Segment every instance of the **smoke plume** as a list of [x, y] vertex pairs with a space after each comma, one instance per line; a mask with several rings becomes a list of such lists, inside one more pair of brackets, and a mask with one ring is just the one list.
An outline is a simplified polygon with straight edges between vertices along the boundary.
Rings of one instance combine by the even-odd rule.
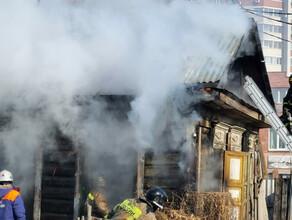
[[[52, 134], [57, 125], [61, 132], [71, 138], [77, 145], [84, 145], [87, 153], [86, 159], [89, 167], [101, 167], [105, 170], [128, 164], [133, 158], [128, 157], [130, 150], [140, 151], [149, 148], [158, 149], [164, 145], [164, 141], [159, 140], [168, 125], [177, 129], [199, 117], [194, 112], [190, 117], [182, 119], [177, 107], [169, 108], [171, 99], [180, 101], [175, 103], [191, 103], [182, 95], [175, 95], [184, 81], [184, 75], [187, 69], [199, 61], [202, 54], [218, 62], [225, 61], [224, 56], [229, 57], [212, 40], [214, 35], [226, 36], [243, 35], [248, 28], [248, 23], [243, 12], [234, 4], [212, 4], [178, 0], [174, 1], [154, 0], [98, 0], [76, 1], [42, 0], [38, 2], [34, 0], [13, 0], [0, 2], [0, 25], [2, 29], [0, 37], [0, 110], [2, 125], [0, 134], [2, 158], [1, 168], [11, 170], [15, 176], [16, 182], [22, 189], [24, 197], [30, 193], [34, 183], [34, 152], [42, 145], [53, 147]], [[115, 105], [98, 98], [99, 95], [128, 95], [132, 97], [127, 105], [120, 104], [122, 111], [111, 109]], [[119, 185], [130, 185], [129, 172], [115, 175], [122, 179]], [[178, 141], [170, 147], [175, 148], [186, 133], [181, 129], [174, 139]], [[102, 154], [116, 163], [97, 163], [96, 157], [102, 158]], [[91, 176], [97, 175], [93, 168]], [[194, 96], [192, 102], [199, 101]]]

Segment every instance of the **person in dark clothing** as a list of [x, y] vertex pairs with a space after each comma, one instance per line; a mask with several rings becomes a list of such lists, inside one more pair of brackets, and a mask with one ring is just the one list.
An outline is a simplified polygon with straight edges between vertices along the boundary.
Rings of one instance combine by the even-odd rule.
[[24, 203], [20, 194], [19, 189], [12, 186], [13, 180], [12, 173], [6, 170], [4, 170], [0, 172], [0, 220], [24, 220], [26, 219]]
[[292, 135], [292, 119], [291, 115], [292, 111], [292, 75], [290, 75], [289, 80], [289, 82], [290, 86], [286, 95], [283, 99], [283, 114], [280, 118], [285, 126]]

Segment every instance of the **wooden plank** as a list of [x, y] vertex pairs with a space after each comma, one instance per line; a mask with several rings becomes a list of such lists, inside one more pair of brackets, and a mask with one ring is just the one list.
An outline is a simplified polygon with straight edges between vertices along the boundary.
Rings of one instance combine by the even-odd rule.
[[[144, 171], [143, 176], [144, 176], [143, 180], [144, 190], [154, 186], [159, 186], [165, 189], [179, 189], [183, 187], [186, 181], [187, 175], [182, 175], [180, 168], [178, 164], [181, 158], [180, 153], [176, 152], [172, 152], [159, 156], [155, 156], [147, 154], [145, 156]], [[138, 176], [142, 174], [142, 170], [143, 169], [139, 168], [137, 169], [141, 169], [141, 173]]]
[[148, 166], [146, 167], [145, 168], [145, 177], [158, 176], [166, 177], [167, 176], [171, 178], [174, 177], [182, 175], [181, 169], [177, 166], [168, 167], [166, 166]]
[[143, 195], [144, 191], [144, 181], [145, 165], [145, 155], [141, 153], [140, 152], [137, 156], [137, 195], [138, 197]]
[[281, 193], [282, 189], [281, 178], [276, 178], [275, 181], [275, 189], [274, 196], [275, 194], [274, 204], [274, 208], [273, 219], [275, 220], [279, 220], [281, 215]]
[[286, 179], [282, 179], [282, 193], [281, 210], [281, 220], [286, 220], [287, 218], [287, 214], [288, 208], [287, 210], [288, 202], [288, 180]]
[[202, 140], [202, 128], [203, 127], [199, 126], [198, 137], [198, 143], [196, 158], [197, 163], [196, 166], [196, 189], [199, 193], [200, 192], [200, 188], [201, 174], [201, 162]]
[[75, 181], [74, 198], [74, 204], [73, 219], [76, 219], [79, 215], [80, 206], [81, 188], [80, 182], [81, 174], [81, 158], [80, 151], [77, 151], [76, 154], [75, 176]]
[[249, 213], [251, 213], [250, 198], [251, 200], [250, 193], [251, 193], [250, 190], [250, 171], [251, 173], [250, 166], [250, 158], [251, 154], [249, 153], [247, 153], [247, 172], [245, 184], [246, 184], [246, 192], [247, 194], [246, 199], [247, 197], [246, 204], [246, 211], [247, 209], [246, 215], [248, 219], [250, 217]]
[[261, 165], [263, 169], [263, 178], [265, 179], [269, 179], [269, 175], [268, 171], [266, 158], [264, 154], [264, 151], [263, 146], [261, 142], [262, 139], [259, 132], [258, 137], [259, 135], [258, 139], [259, 143], [259, 148], [261, 155]]
[[196, 180], [196, 154], [198, 143], [197, 145], [198, 135], [198, 131], [197, 133], [198, 127], [198, 122], [193, 122], [188, 129], [188, 133], [190, 131], [190, 134], [187, 135], [192, 136], [192, 138], [190, 141], [190, 146], [188, 150], [189, 151], [187, 154], [188, 167], [186, 168], [188, 175], [188, 177], [187, 184], [192, 187], [194, 186], [195, 178]]
[[36, 162], [35, 187], [34, 205], [33, 208], [33, 219], [36, 220], [40, 220], [41, 216], [41, 191], [42, 183], [41, 178], [42, 180], [43, 159], [43, 154], [42, 149], [38, 149], [36, 153]]
[[145, 156], [145, 166], [152, 165], [164, 165], [177, 164], [179, 163], [181, 158], [179, 153], [167, 153], [167, 154], [159, 156]]
[[[66, 162], [52, 161], [44, 161], [45, 168], [46, 167], [55, 167], [57, 165], [59, 167], [75, 167], [75, 161], [74, 163], [70, 162]], [[44, 156], [45, 158], [45, 155]]]
[[[60, 167], [58, 165], [55, 173], [56, 178], [57, 176], [68, 177], [75, 177], [75, 166], [69, 167]], [[51, 176], [52, 176], [56, 167], [56, 166], [51, 165], [47, 166], [46, 167], [46, 163], [44, 167], [43, 166], [43, 171], [44, 175]]]
[[42, 198], [51, 198], [68, 199], [73, 199], [74, 195], [74, 188], [70, 188], [56, 187], [43, 187], [42, 190]]
[[259, 202], [258, 207], [258, 219], [261, 220], [267, 220], [269, 219], [268, 214], [267, 206], [266, 201], [266, 196], [265, 189], [264, 185], [261, 185], [259, 195], [258, 204]]
[[199, 126], [207, 128], [212, 128], [212, 124], [213, 120], [211, 123], [211, 121], [204, 118], [201, 118], [199, 122]]
[[234, 100], [226, 95], [222, 93], [220, 93], [220, 100], [221, 100], [228, 105], [235, 109], [236, 109], [241, 112], [257, 120], [261, 120], [262, 115], [261, 117], [259, 114], [259, 113], [249, 109], [238, 102]]
[[289, 191], [289, 200], [288, 198], [289, 203], [287, 204], [289, 204], [288, 215], [288, 219], [291, 220], [292, 218], [292, 171], [290, 168], [290, 177], [289, 182], [290, 180]]
[[220, 185], [220, 192], [222, 192], [226, 189], [224, 189], [225, 185], [224, 180], [224, 151], [222, 150], [223, 151], [219, 150], [221, 151], [220, 154], [220, 160], [221, 158], [220, 164], [220, 168], [221, 172], [220, 177], [221, 180]]
[[50, 176], [45, 176], [44, 178], [43, 176], [42, 185], [45, 186], [49, 186], [51, 185], [53, 187], [61, 187], [74, 188], [75, 184], [75, 181], [74, 177], [54, 177], [52, 182], [51, 183], [52, 177]]
[[75, 163], [76, 161], [76, 151], [62, 151], [52, 150], [50, 151], [46, 151], [45, 153], [44, 162], [55, 162], [57, 161], [63, 163]]
[[44, 220], [54, 220], [52, 219], [59, 220], [71, 220], [73, 219], [73, 215], [58, 214], [56, 213], [45, 213], [41, 215], [41, 219]]
[[256, 125], [262, 128], [266, 128], [270, 127], [270, 125], [266, 118], [261, 114], [258, 112], [247, 107], [243, 105], [237, 101], [222, 93], [221, 92], [219, 97], [218, 95], [215, 100], [210, 101], [204, 103], [205, 106], [214, 109], [217, 113], [219, 111], [215, 108], [219, 106], [220, 113], [221, 111], [223, 115], [236, 119], [237, 119], [242, 122]]
[[184, 186], [185, 182], [185, 179], [183, 178], [177, 178], [173, 179], [165, 178], [145, 178], [144, 181], [144, 186], [145, 188], [149, 188], [155, 186], [159, 186], [165, 189], [179, 189]]
[[256, 158], [255, 153], [252, 153], [251, 156], [252, 156], [251, 160], [252, 166], [252, 176], [250, 184], [250, 188], [252, 191], [252, 219], [256, 220], [256, 205], [257, 201], [256, 200], [256, 196], [257, 192], [255, 191], [256, 189], [255, 184], [257, 183], [257, 179], [256, 174], [257, 173]]
[[42, 213], [51, 213], [64, 214], [68, 214], [72, 215], [73, 211], [73, 200], [63, 200], [47, 199], [43, 199], [42, 204]]
[[92, 210], [92, 206], [88, 205], [87, 208], [87, 219], [90, 220], [91, 218]]

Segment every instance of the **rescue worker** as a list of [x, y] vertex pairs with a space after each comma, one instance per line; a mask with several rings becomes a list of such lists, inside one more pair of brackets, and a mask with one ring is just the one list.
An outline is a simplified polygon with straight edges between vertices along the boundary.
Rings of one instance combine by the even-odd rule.
[[164, 205], [168, 200], [168, 196], [164, 190], [158, 187], [153, 187], [147, 190], [145, 197], [143, 196], [140, 197], [136, 199], [127, 199], [125, 200], [114, 208], [109, 215], [109, 218], [113, 220], [132, 220], [136, 219], [141, 220], [156, 220], [156, 218], [154, 212], [159, 209], [163, 209]]
[[106, 182], [103, 176], [99, 176], [98, 179], [97, 183], [97, 187], [93, 190], [91, 190], [87, 197], [85, 204], [85, 213], [87, 213], [87, 209], [89, 205], [92, 207], [92, 211], [91, 216], [93, 217], [90, 219], [94, 220], [98, 218], [107, 218], [110, 211], [108, 207], [107, 199], [105, 195], [106, 193]]
[[285, 126], [291, 134], [292, 132], [292, 120], [291, 116], [292, 110], [292, 75], [290, 75], [289, 80], [289, 84], [290, 86], [286, 95], [283, 99], [283, 114], [280, 118]]
[[6, 170], [4, 170], [0, 172], [0, 199], [1, 197], [0, 204], [0, 220], [24, 220], [26, 219], [24, 203], [21, 196], [18, 188], [13, 187], [12, 182], [13, 184], [13, 178], [12, 173]]

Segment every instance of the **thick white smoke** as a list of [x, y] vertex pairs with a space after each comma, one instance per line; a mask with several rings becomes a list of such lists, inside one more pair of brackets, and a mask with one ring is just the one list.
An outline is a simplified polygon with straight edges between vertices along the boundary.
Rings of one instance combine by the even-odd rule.
[[[87, 158], [94, 160], [94, 155], [104, 153], [115, 155], [123, 164], [127, 157], [127, 152], [123, 152], [124, 147], [131, 147], [137, 149], [152, 147], [167, 125], [163, 116], [167, 115], [167, 104], [176, 90], [183, 83], [185, 71], [197, 61], [202, 53], [207, 54], [212, 59], [220, 60], [225, 55], [212, 41], [214, 35], [241, 36], [248, 30], [248, 22], [243, 13], [236, 5], [197, 3], [190, 1], [138, 0], [99, 0], [77, 1], [42, 0], [38, 2], [34, 0], [13, 0], [0, 2], [0, 25], [1, 29], [0, 42], [0, 112], [3, 117], [11, 120], [3, 126], [0, 134], [2, 150], [6, 167], [16, 174], [24, 191], [32, 186], [34, 164], [33, 159], [35, 150], [44, 143], [50, 144], [49, 135], [56, 123], [63, 133], [87, 147], [91, 156]], [[113, 117], [107, 113], [106, 104], [101, 101], [89, 99], [86, 107], [76, 104], [76, 97], [83, 98], [97, 94], [134, 95], [135, 99], [131, 103], [128, 121]]]

